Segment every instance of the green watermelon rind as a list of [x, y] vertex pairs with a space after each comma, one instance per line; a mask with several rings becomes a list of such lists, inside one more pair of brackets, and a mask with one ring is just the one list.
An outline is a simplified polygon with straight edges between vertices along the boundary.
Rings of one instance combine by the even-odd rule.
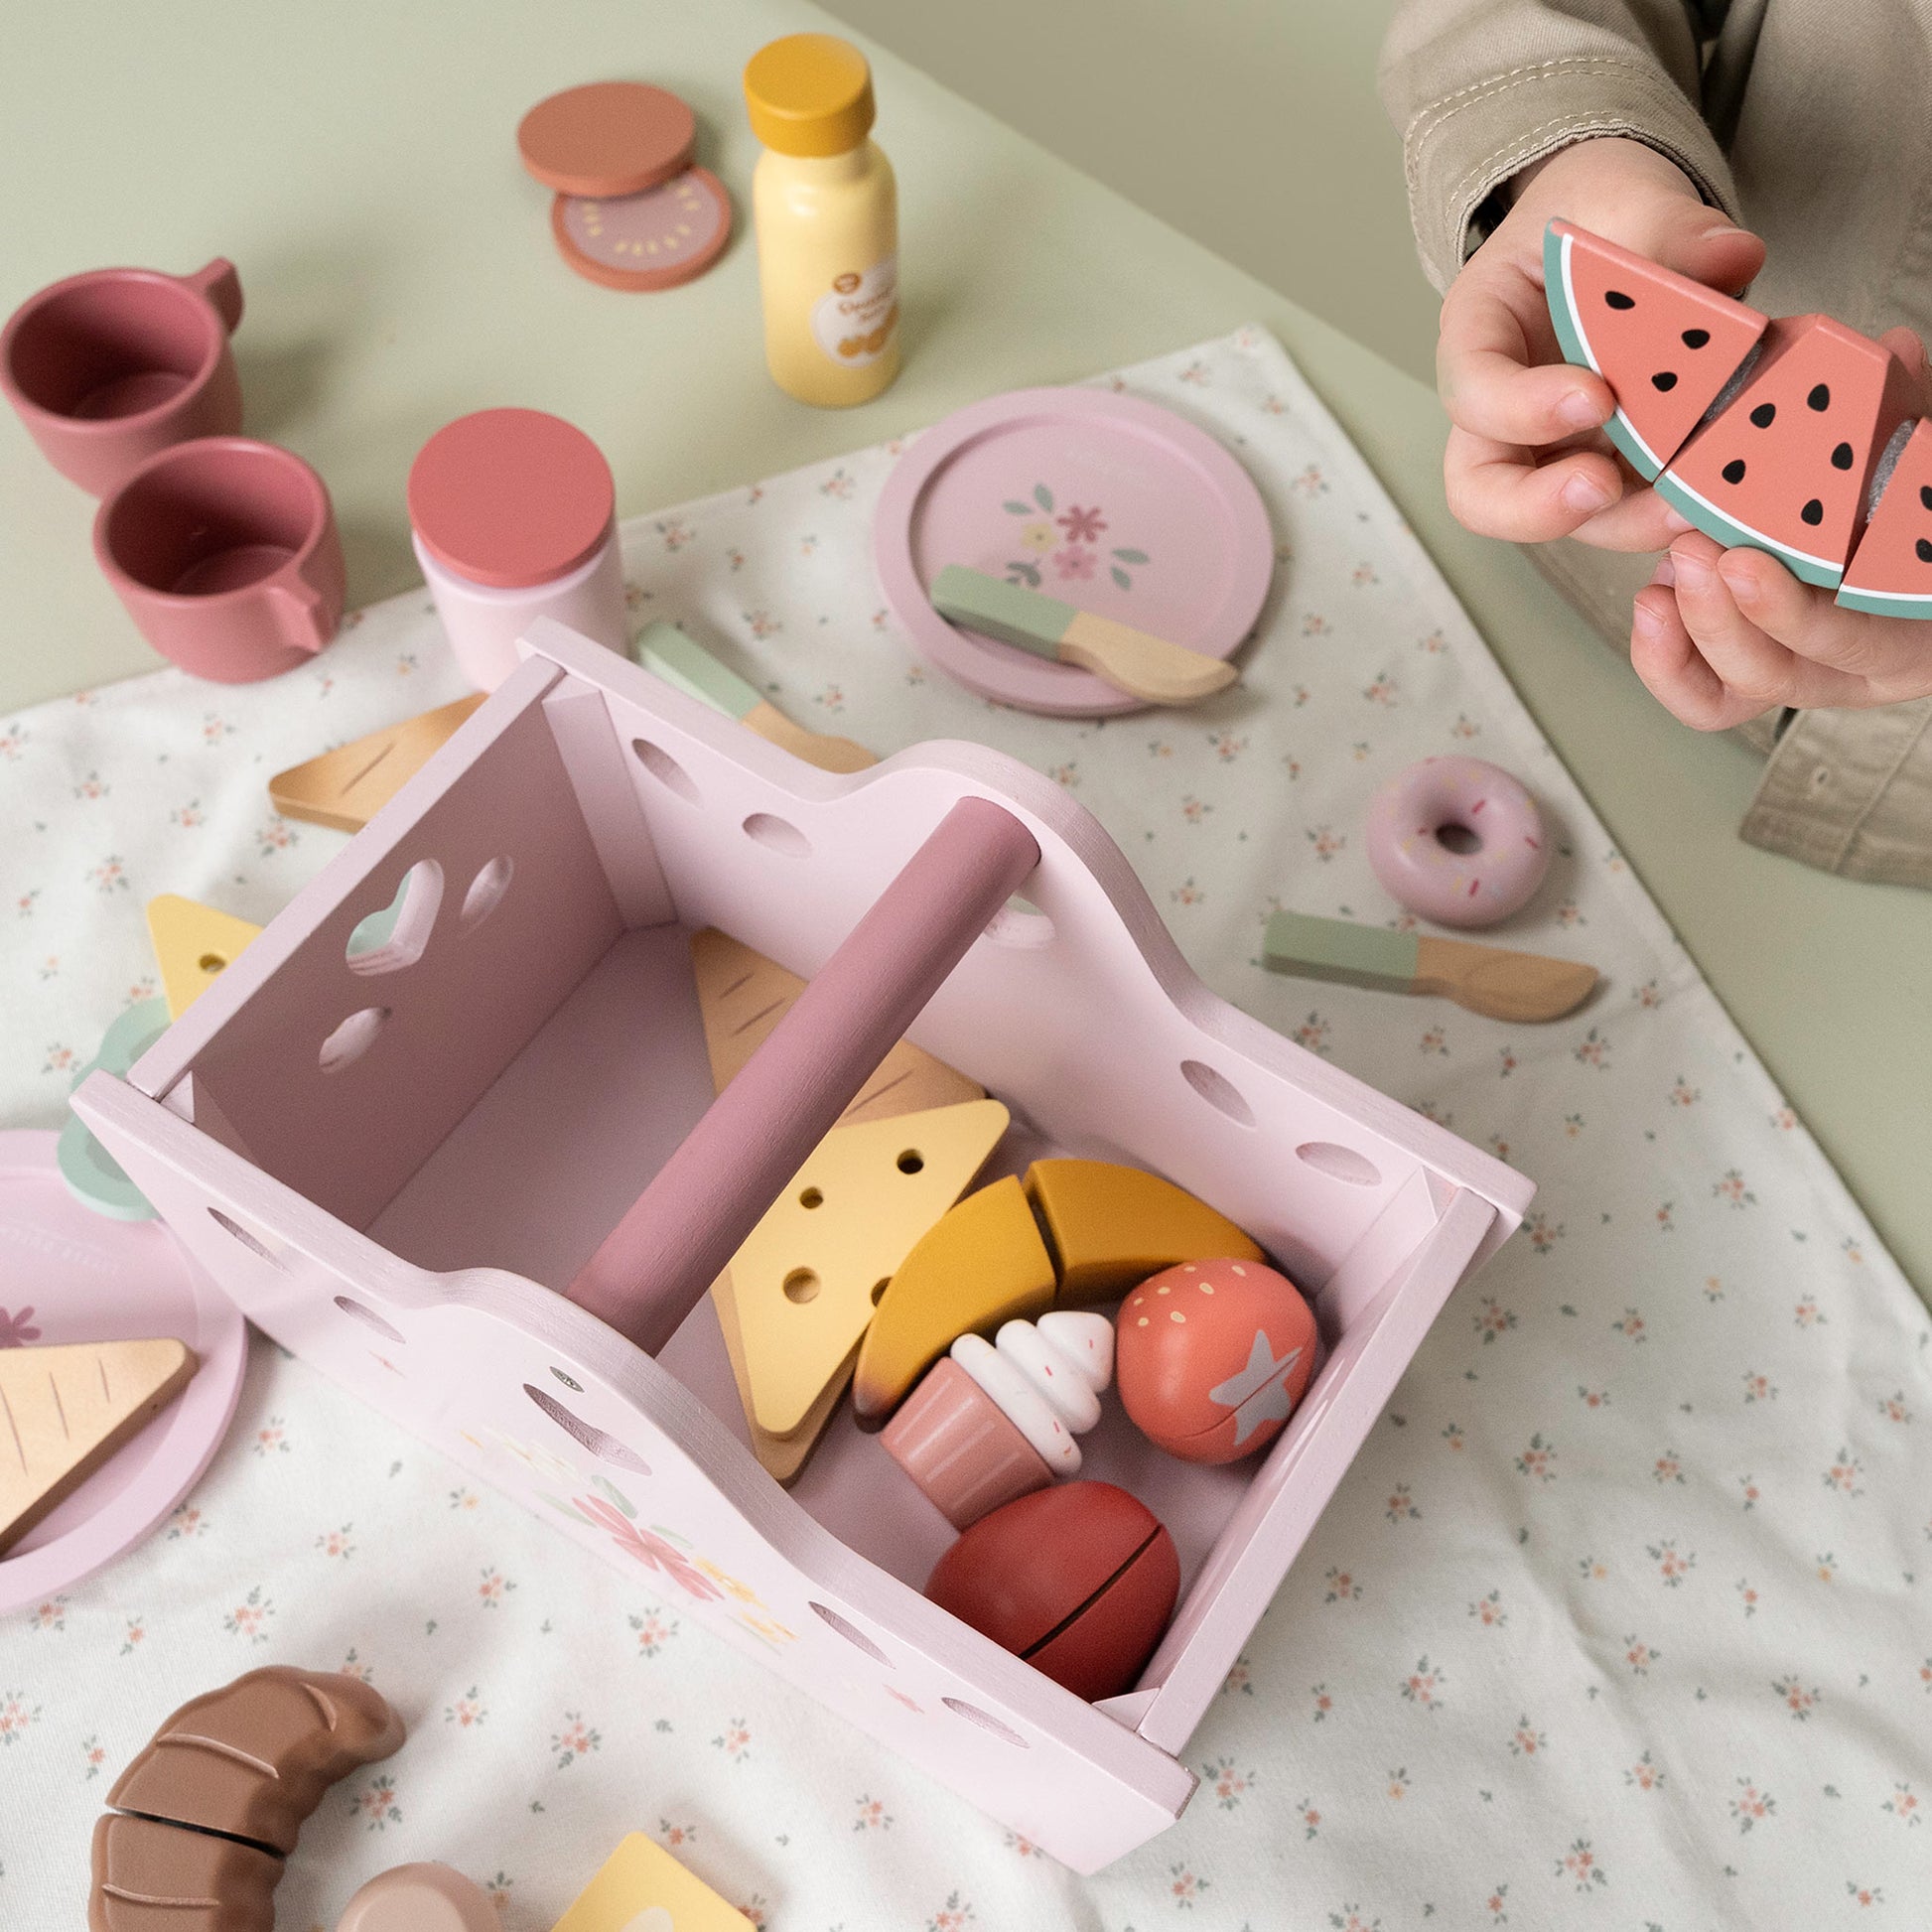
[[1756, 548], [1776, 557], [1799, 579], [1819, 587], [1836, 590], [1842, 583], [1844, 566], [1798, 550], [1732, 519], [1667, 469], [1653, 480], [1657, 493], [1702, 531], [1727, 548]]
[[[1544, 260], [1546, 300], [1561, 349], [1570, 365], [1585, 367], [1601, 376], [1602, 371], [1582, 330], [1569, 268], [1573, 236], [1558, 234], [1554, 222], [1545, 227]], [[1619, 405], [1602, 427], [1615, 446], [1646, 481], [1654, 481], [1665, 467], [1632, 425]]]
[[1857, 588], [1841, 583], [1835, 601], [1839, 606], [1867, 614], [1913, 620], [1932, 620], [1932, 594], [1896, 593]]

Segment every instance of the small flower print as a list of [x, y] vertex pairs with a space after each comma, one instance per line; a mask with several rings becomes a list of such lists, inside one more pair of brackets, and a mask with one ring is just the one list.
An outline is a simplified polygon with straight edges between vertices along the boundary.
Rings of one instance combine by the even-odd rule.
[[1761, 1789], [1751, 1779], [1740, 1777], [1735, 1780], [1739, 1793], [1729, 1801], [1729, 1812], [1737, 1822], [1740, 1835], [1747, 1833], [1776, 1812], [1776, 1801], [1771, 1794]]
[[1433, 1712], [1442, 1709], [1441, 1689], [1447, 1677], [1440, 1667], [1433, 1667], [1426, 1655], [1419, 1659], [1416, 1668], [1399, 1682], [1399, 1690], [1405, 1700]]
[[1375, 585], [1380, 581], [1371, 562], [1364, 560], [1356, 566], [1351, 574], [1350, 583], [1357, 588], [1364, 588]]
[[1008, 1830], [1004, 1834], [1006, 1846], [1021, 1858], [1041, 1859], [1044, 1855], [1041, 1849], [1021, 1834]]
[[1546, 1213], [1539, 1212], [1526, 1216], [1522, 1226], [1535, 1254], [1548, 1255], [1565, 1236], [1565, 1226], [1559, 1222], [1552, 1222]]
[[893, 1815], [888, 1812], [883, 1801], [865, 1793], [857, 1802], [857, 1817], [854, 1829], [862, 1832], [890, 1830], [894, 1822]]
[[765, 611], [760, 609], [741, 614], [742, 620], [754, 638], [762, 639], [783, 629], [783, 623]]
[[1387, 1775], [1384, 1788], [1386, 1797], [1392, 1800], [1399, 1801], [1407, 1795], [1411, 1785], [1411, 1781], [1405, 1767], [1398, 1767], [1390, 1770]]
[[1382, 1921], [1379, 1915], [1372, 1918], [1363, 1915], [1358, 1905], [1345, 1903], [1338, 1912], [1329, 1912], [1328, 1925], [1337, 1932], [1381, 1932]]
[[480, 1499], [476, 1492], [464, 1485], [450, 1491], [448, 1498], [450, 1510], [461, 1513], [473, 1513], [480, 1508]]
[[673, 518], [656, 521], [653, 527], [665, 552], [675, 553], [693, 541], [696, 532], [680, 519]]
[[1396, 1483], [1384, 1503], [1384, 1513], [1390, 1523], [1398, 1523], [1406, 1519], [1420, 1520], [1422, 1513], [1413, 1501], [1408, 1485], [1404, 1483]]
[[1661, 1661], [1662, 1653], [1658, 1652], [1632, 1634], [1624, 1638], [1625, 1649], [1623, 1660], [1634, 1676], [1646, 1676], [1652, 1664]]
[[1507, 1612], [1501, 1607], [1499, 1587], [1469, 1604], [1467, 1612], [1485, 1628], [1504, 1626], [1508, 1620]]
[[1519, 1717], [1518, 1723], [1510, 1737], [1508, 1746], [1512, 1755], [1534, 1757], [1547, 1748], [1547, 1735], [1533, 1725], [1528, 1715]]
[[1820, 1582], [1829, 1584], [1835, 1580], [1837, 1569], [1837, 1562], [1834, 1554], [1828, 1552], [1819, 1554], [1815, 1561], [1815, 1575]]
[[1696, 1563], [1695, 1553], [1680, 1553], [1673, 1541], [1667, 1540], [1657, 1544], [1647, 1546], [1648, 1554], [1657, 1567], [1661, 1581], [1668, 1587], [1679, 1587]]
[[1850, 1497], [1858, 1497], [1864, 1493], [1862, 1481], [1863, 1463], [1849, 1449], [1842, 1447], [1836, 1457], [1823, 1473], [1824, 1486]]
[[1065, 533], [1068, 543], [1097, 543], [1101, 534], [1109, 527], [1098, 508], [1082, 508], [1076, 505], [1071, 505], [1055, 519]]
[[166, 1540], [186, 1540], [205, 1535], [210, 1524], [199, 1506], [185, 1501], [172, 1512]]
[[1034, 552], [1042, 554], [1053, 549], [1059, 540], [1050, 521], [1041, 520], [1031, 523], [1021, 530], [1019, 541], [1024, 548]]
[[1317, 1837], [1322, 1816], [1310, 1798], [1305, 1798], [1297, 1808], [1297, 1815], [1302, 1820], [1305, 1830], [1305, 1838], [1311, 1840]]
[[481, 1726], [488, 1714], [481, 1701], [480, 1687], [473, 1685], [468, 1692], [446, 1707], [446, 1723], [454, 1724], [461, 1729], [468, 1730]]
[[1584, 1039], [1573, 1050], [1573, 1056], [1579, 1063], [1602, 1070], [1608, 1070], [1610, 1066], [1610, 1043], [1597, 1028], [1591, 1027]]
[[277, 1452], [286, 1453], [291, 1449], [285, 1434], [283, 1419], [279, 1416], [271, 1416], [266, 1424], [258, 1430], [250, 1446], [255, 1454], [262, 1456]]
[[351, 1803], [350, 1814], [363, 1820], [366, 1831], [384, 1832], [390, 1824], [401, 1824], [403, 1815], [397, 1800], [393, 1779], [387, 1774], [375, 1776]]
[[557, 1769], [566, 1769], [601, 1746], [601, 1732], [586, 1723], [579, 1712], [566, 1712], [562, 1728], [551, 1736], [551, 1748], [557, 1757]]
[[1912, 1420], [1902, 1392], [1898, 1390], [1888, 1397], [1880, 1398], [1876, 1404], [1877, 1412], [1881, 1417], [1894, 1423], [1907, 1424]]
[[0, 1746], [11, 1746], [41, 1715], [41, 1706], [27, 1704], [25, 1691], [15, 1689], [0, 1693]]
[[1319, 467], [1311, 463], [1304, 471], [1290, 482], [1288, 488], [1306, 496], [1312, 497], [1328, 493], [1329, 486]]
[[1464, 1448], [1466, 1440], [1464, 1433], [1458, 1424], [1450, 1423], [1442, 1431], [1442, 1438], [1450, 1451], [1459, 1451]]
[[232, 1634], [245, 1637], [252, 1643], [267, 1642], [266, 1624], [275, 1613], [274, 1601], [263, 1593], [262, 1587], [258, 1585], [248, 1592], [242, 1602], [233, 1607], [223, 1619], [223, 1627]]
[[749, 1754], [751, 1734], [743, 1719], [731, 1719], [727, 1724], [723, 1731], [712, 1739], [714, 1746], [722, 1750], [727, 1758], [735, 1762], [744, 1760]]
[[1482, 1297], [1478, 1311], [1473, 1318], [1474, 1326], [1483, 1344], [1493, 1343], [1499, 1336], [1515, 1328], [1519, 1319], [1514, 1312], [1503, 1309], [1494, 1297]]
[[1449, 1053], [1446, 1029], [1439, 1024], [1426, 1029], [1420, 1036], [1419, 1048], [1426, 1055], [1447, 1057]]
[[485, 1608], [492, 1609], [499, 1607], [506, 1593], [516, 1587], [515, 1584], [501, 1575], [493, 1566], [481, 1571], [481, 1581], [477, 1589], [478, 1596]]
[[1361, 1587], [1350, 1573], [1331, 1567], [1326, 1574], [1327, 1590], [1323, 1602], [1352, 1601], [1359, 1600], [1362, 1594]]
[[1744, 1614], [1747, 1618], [1754, 1615], [1759, 1604], [1759, 1593], [1755, 1587], [1746, 1580], [1740, 1579], [1734, 1587], [1742, 1604]]
[[1847, 1879], [1847, 1892], [1859, 1906], [1865, 1907], [1884, 1902], [1882, 1888], [1875, 1885], [1864, 1885], [1853, 1879]]
[[1684, 1109], [1698, 1103], [1702, 1093], [1680, 1074], [1667, 1096], [1668, 1104]]
[[1238, 1807], [1243, 1797], [1256, 1782], [1255, 1773], [1241, 1771], [1231, 1757], [1221, 1757], [1202, 1768], [1202, 1783], [1213, 1791], [1217, 1804], [1224, 1809], [1232, 1810]]
[[958, 1890], [948, 1892], [944, 1905], [928, 1918], [926, 1932], [955, 1932], [974, 1920], [975, 1915], [972, 1907]]
[[1574, 1841], [1570, 1850], [1556, 1863], [1557, 1874], [1570, 1876], [1579, 1892], [1587, 1892], [1594, 1885], [1607, 1885], [1607, 1874], [1593, 1853], [1589, 1841], [1580, 1838]]
[[1388, 672], [1382, 671], [1363, 689], [1362, 695], [1365, 700], [1391, 709], [1399, 702], [1399, 684]]
[[91, 1734], [82, 1740], [83, 1781], [90, 1781], [99, 1775], [104, 1765], [107, 1753], [97, 1734]]
[[1655, 1765], [1651, 1752], [1647, 1750], [1642, 1753], [1637, 1763], [1624, 1771], [1625, 1784], [1646, 1792], [1654, 1789], [1666, 1782], [1665, 1773]]
[[857, 479], [851, 476], [840, 466], [833, 471], [832, 475], [819, 484], [820, 493], [836, 500], [849, 500], [857, 488]]
[[1305, 636], [1320, 636], [1330, 634], [1332, 626], [1327, 619], [1319, 613], [1310, 613], [1304, 616], [1301, 633]]
[[1673, 1482], [1682, 1485], [1688, 1482], [1681, 1458], [1675, 1449], [1667, 1449], [1654, 1459], [1651, 1472], [1654, 1480], [1661, 1485]]
[[683, 1824], [674, 1824], [666, 1818], [660, 1818], [660, 1835], [662, 1842], [667, 1849], [674, 1850], [695, 1838], [697, 1829], [695, 1825]]
[[1326, 823], [1306, 830], [1305, 835], [1318, 860], [1323, 863], [1328, 863], [1348, 845], [1346, 835], [1336, 831]]
[[84, 875], [100, 894], [110, 895], [117, 890], [126, 891], [130, 885], [125, 863], [117, 854], [104, 859]]
[[1807, 1722], [1819, 1702], [1821, 1694], [1815, 1686], [1808, 1689], [1795, 1677], [1785, 1677], [1774, 1681], [1771, 1688], [1776, 1696], [1784, 1703], [1796, 1722]]
[[340, 1528], [322, 1533], [316, 1538], [315, 1547], [328, 1557], [345, 1560], [353, 1554], [354, 1546], [349, 1540], [352, 1524], [343, 1524]]
[[1533, 1435], [1527, 1448], [1516, 1457], [1515, 1465], [1519, 1472], [1532, 1479], [1545, 1483], [1555, 1480], [1557, 1472], [1553, 1466], [1557, 1453], [1554, 1444], [1547, 1443], [1540, 1433]]
[[1625, 1308], [1624, 1315], [1610, 1324], [1612, 1331], [1619, 1333], [1629, 1342], [1640, 1343], [1647, 1339], [1647, 1327], [1643, 1316], [1634, 1309]]
[[1169, 1867], [1171, 1881], [1170, 1890], [1177, 1909], [1191, 1909], [1199, 1895], [1209, 1888], [1209, 1881], [1200, 1877], [1185, 1865], [1176, 1863]]
[[653, 1611], [645, 1614], [632, 1614], [627, 1617], [628, 1626], [636, 1633], [638, 1654], [646, 1658], [655, 1657], [677, 1633], [677, 1622]]
[[1492, 1924], [1508, 1923], [1506, 1904], [1508, 1889], [1506, 1882], [1495, 1886], [1484, 1901], [1485, 1908], [1490, 1912]]
[[1048, 560], [1057, 578], [1063, 582], [1092, 580], [1096, 570], [1096, 557], [1093, 550], [1076, 545], [1067, 545], [1053, 553]]
[[1579, 1384], [1578, 1389], [1579, 1398], [1587, 1408], [1594, 1410], [1610, 1406], [1612, 1397], [1607, 1389], [1592, 1390], [1586, 1385]]
[[1827, 1318], [1820, 1311], [1815, 1297], [1808, 1295], [1799, 1300], [1794, 1309], [1794, 1323], [1801, 1328], [1809, 1328], [1825, 1323]]
[[1193, 877], [1189, 875], [1180, 886], [1171, 890], [1170, 897], [1174, 903], [1185, 906], [1189, 906], [1202, 902], [1206, 897], [1204, 890], [1198, 887]]
[[1208, 734], [1206, 740], [1219, 763], [1230, 764], [1238, 760], [1249, 746], [1249, 739], [1231, 732], [1222, 731]]
[[0, 1348], [22, 1347], [41, 1338], [42, 1330], [32, 1322], [36, 1308], [27, 1304], [12, 1313], [0, 1307]]
[[1312, 1723], [1324, 1722], [1333, 1710], [1333, 1700], [1324, 1683], [1313, 1686], [1311, 1691]]
[[1246, 1655], [1238, 1657], [1224, 1679], [1221, 1689], [1223, 1695], [1230, 1694], [1253, 1695], [1253, 1683], [1250, 1665]]
[[1892, 1796], [1883, 1802], [1881, 1809], [1892, 1815], [1901, 1823], [1915, 1828], [1921, 1822], [1922, 1802], [1906, 1783], [1894, 1783]]
[[1743, 1402], [1747, 1405], [1774, 1400], [1778, 1392], [1777, 1388], [1768, 1377], [1753, 1370], [1746, 1370], [1743, 1377]]
[[1756, 1196], [1747, 1186], [1740, 1172], [1733, 1169], [1726, 1171], [1723, 1176], [1712, 1184], [1712, 1196], [1725, 1202], [1734, 1210], [1755, 1204]]
[[288, 821], [275, 815], [255, 834], [260, 856], [266, 859], [300, 844], [300, 835]]
[[1607, 1563], [1593, 1556], [1587, 1556], [1579, 1560], [1578, 1567], [1581, 1576], [1585, 1581], [1599, 1582], [1607, 1578], [1609, 1571]]

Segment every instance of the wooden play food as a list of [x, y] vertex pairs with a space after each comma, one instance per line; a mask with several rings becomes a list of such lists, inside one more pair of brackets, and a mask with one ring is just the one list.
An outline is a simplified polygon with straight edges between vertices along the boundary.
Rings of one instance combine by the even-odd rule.
[[1869, 521], [1846, 570], [1835, 602], [1842, 606], [1874, 614], [1923, 619], [1932, 613], [1932, 420], [1918, 420], [1900, 450], [1888, 449], [1880, 464], [1890, 463]]
[[[272, 1665], [247, 1674], [176, 1710], [111, 1788], [93, 1839], [88, 1924], [96, 1932], [273, 1932], [275, 1888], [305, 1821], [335, 1782], [357, 1767], [390, 1755], [404, 1742], [403, 1726], [383, 1698], [358, 1678]], [[412, 1920], [410, 1932], [470, 1932], [468, 1922]]]
[[897, 193], [893, 167], [869, 135], [876, 115], [871, 76], [866, 57], [847, 42], [825, 34], [795, 34], [770, 43], [751, 58], [743, 81], [751, 127], [764, 149], [755, 171], [754, 202], [767, 367], [777, 385], [804, 403], [839, 408], [870, 400], [891, 385], [899, 363]]
[[0, 1554], [9, 1548], [171, 1402], [195, 1373], [198, 1358], [179, 1338], [165, 1337], [76, 1344], [0, 1349], [0, 1409], [9, 1427], [0, 1440]]
[[501, 1918], [490, 1898], [476, 1882], [444, 1863], [419, 1863], [392, 1867], [369, 1880], [353, 1894], [336, 1926], [336, 1932], [500, 1932]]
[[480, 691], [493, 690], [518, 664], [517, 640], [535, 620], [552, 618], [621, 654], [629, 641], [622, 570], [617, 535], [614, 481], [603, 454], [585, 433], [552, 414], [524, 408], [494, 408], [459, 418], [434, 434], [414, 459], [406, 488], [413, 546], [460, 669]]
[[179, 1019], [191, 1003], [262, 930], [251, 922], [170, 893], [150, 899], [145, 908], [151, 943], [162, 978], [169, 1019]]
[[745, 1932], [750, 1920], [729, 1905], [656, 1843], [640, 1832], [626, 1836], [551, 1932]]
[[475, 694], [362, 737], [274, 775], [268, 782], [270, 802], [281, 815], [347, 831], [358, 830], [453, 734], [483, 700]]
[[1140, 1500], [1112, 1484], [1079, 1480], [1026, 1495], [979, 1519], [943, 1556], [926, 1583], [927, 1597], [1073, 1693], [1092, 1702], [1112, 1696], [1130, 1686], [1158, 1643], [1175, 1604], [1180, 1569], [1172, 1537]]
[[1117, 1315], [1120, 1398], [1131, 1419], [1157, 1446], [1186, 1460], [1212, 1464], [1235, 1460], [1261, 1450], [1279, 1435], [1306, 1392], [1314, 1366], [1317, 1338], [1314, 1314], [1293, 1283], [1275, 1270], [1251, 1261], [1225, 1259], [1183, 1263], [1150, 1278], [1125, 1299]]
[[994, 1345], [977, 1333], [962, 1334], [897, 1411], [880, 1438], [888, 1450], [958, 1530], [1012, 1498], [1078, 1472], [1083, 1462], [1075, 1437], [1092, 1429], [1100, 1418], [1099, 1395], [1111, 1382], [1114, 1333], [1109, 1317], [1090, 1311], [1048, 1311], [1035, 1322], [1011, 1320], [1001, 1325]]
[[179, 277], [148, 269], [110, 268], [73, 276], [45, 288], [23, 303], [0, 333], [0, 388], [53, 467], [95, 496], [107, 496], [145, 461], [163, 450], [197, 438], [236, 435], [242, 424], [242, 397], [228, 338], [241, 320], [243, 295], [232, 263], [217, 257], [193, 276]]
[[952, 1209], [908, 1254], [885, 1291], [859, 1353], [854, 1382], [854, 1407], [861, 1427], [879, 1428], [926, 1369], [965, 1331], [986, 1333], [1008, 1319], [1036, 1315], [1047, 1308], [1110, 1300], [1149, 1274], [1183, 1259], [1230, 1254], [1262, 1259], [1262, 1251], [1241, 1228], [1168, 1179], [1112, 1163], [1048, 1160], [1033, 1164], [1023, 1182], [1008, 1177], [980, 1190]]
[[1401, 906], [1437, 922], [1471, 929], [1496, 924], [1524, 907], [1548, 872], [1549, 844], [1535, 800], [1519, 779], [1491, 762], [1461, 756], [1427, 758], [1403, 769], [1376, 790], [1367, 813], [1367, 854], [1376, 879]]
[[251, 682], [281, 674], [309, 660], [334, 637], [341, 622], [345, 593], [345, 563], [329, 492], [314, 469], [287, 450], [239, 436], [211, 436], [161, 451], [127, 476], [101, 505], [92, 528], [95, 559], [145, 639], [183, 669], [213, 682]]
[[[607, 1562], [1075, 1867], [1094, 1869], [1163, 1830], [1193, 1788], [1188, 1740], [1450, 1289], [1515, 1226], [1533, 1190], [1526, 1178], [1216, 999], [1190, 974], [1127, 860], [1062, 786], [985, 747], [921, 746], [848, 776], [813, 770], [599, 644], [540, 621], [525, 661], [405, 790], [315, 877], [123, 1079], [90, 1074], [73, 1103], [201, 1265], [265, 1332]], [[1158, 1456], [1116, 1413], [1082, 1442], [1083, 1477], [1154, 1484], [1185, 1584], [1174, 1617], [1133, 1686], [1098, 1712], [920, 1594], [952, 1533], [880, 1446], [841, 1409], [788, 1491], [758, 1466], [707, 1289], [779, 1191], [908, 1029], [920, 1049], [987, 1089], [1029, 1128], [1023, 1159], [1093, 1154], [1162, 1176], [1248, 1233], [1318, 1297], [1329, 1352], [1320, 1377], [1268, 1452], [1230, 1473]], [[691, 961], [691, 933], [716, 926], [807, 985], [722, 1093], [715, 1092]], [[371, 979], [345, 956], [350, 932], [432, 863], [446, 883], [414, 963]], [[621, 1328], [564, 1293], [643, 1200], [604, 1279]]]

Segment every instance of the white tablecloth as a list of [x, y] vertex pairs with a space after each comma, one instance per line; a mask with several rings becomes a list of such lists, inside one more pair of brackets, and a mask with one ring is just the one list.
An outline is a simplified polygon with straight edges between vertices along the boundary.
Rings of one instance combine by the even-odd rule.
[[[925, 737], [982, 738], [1055, 775], [1125, 847], [1196, 969], [1224, 996], [1532, 1173], [1542, 1188], [1526, 1228], [1447, 1309], [1186, 1754], [1203, 1786], [1176, 1828], [1097, 1878], [1078, 1880], [686, 1622], [635, 1579], [605, 1569], [258, 1339], [233, 1436], [173, 1525], [101, 1577], [0, 1626], [0, 1922], [25, 1929], [78, 1923], [88, 1834], [112, 1775], [175, 1703], [277, 1659], [365, 1672], [404, 1712], [412, 1737], [398, 1757], [340, 1786], [308, 1828], [280, 1891], [283, 1927], [323, 1926], [375, 1869], [443, 1858], [494, 1887], [509, 1932], [546, 1929], [626, 1829], [647, 1830], [761, 1924], [792, 1929], [1221, 1928], [1619, 1927], [1920, 1925], [1932, 1918], [1932, 1394], [1926, 1313], [1667, 929], [1364, 465], [1271, 338], [1252, 329], [1108, 379], [1191, 417], [1236, 451], [1267, 494], [1285, 561], [1241, 685], [1201, 709], [1082, 726], [991, 708], [917, 664], [876, 593], [869, 515], [897, 445], [628, 523], [624, 551], [637, 616], [679, 619], [800, 720], [888, 751]], [[307, 755], [461, 693], [422, 593], [370, 610], [312, 667], [265, 686], [223, 689], [164, 671], [0, 724], [9, 835], [0, 845], [1, 1122], [56, 1125], [69, 1077], [124, 1003], [156, 991], [140, 905], [172, 891], [265, 921], [341, 843], [269, 811], [264, 778]], [[1261, 923], [1275, 905], [1394, 921], [1361, 851], [1369, 791], [1410, 759], [1449, 750], [1489, 757], [1532, 784], [1561, 836], [1551, 880], [1504, 942], [1591, 959], [1608, 983], [1588, 1009], [1558, 1026], [1508, 1028], [1448, 1006], [1267, 976], [1257, 964]], [[31, 1280], [2, 1275], [0, 1308], [32, 1300]]]

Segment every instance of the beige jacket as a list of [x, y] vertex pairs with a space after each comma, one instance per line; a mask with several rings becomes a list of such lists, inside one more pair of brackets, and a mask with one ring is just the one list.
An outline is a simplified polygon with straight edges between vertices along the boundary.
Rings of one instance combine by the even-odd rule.
[[[1749, 299], [1771, 315], [1824, 311], [1870, 335], [1900, 323], [1932, 338], [1932, 0], [1405, 0], [1386, 37], [1380, 76], [1383, 99], [1403, 135], [1410, 208], [1425, 270], [1445, 290], [1494, 219], [1496, 187], [1531, 162], [1580, 139], [1612, 134], [1641, 140], [1671, 158], [1714, 204], [1765, 238], [1769, 260]], [[1769, 754], [1765, 775], [1740, 830], [1744, 839], [1829, 871], [1932, 889], [1932, 698], [1868, 711], [1816, 711], [1760, 721], [1745, 734]], [[1619, 646], [1628, 643], [1630, 598], [1654, 560], [1614, 557], [1567, 541], [1531, 555]]]

